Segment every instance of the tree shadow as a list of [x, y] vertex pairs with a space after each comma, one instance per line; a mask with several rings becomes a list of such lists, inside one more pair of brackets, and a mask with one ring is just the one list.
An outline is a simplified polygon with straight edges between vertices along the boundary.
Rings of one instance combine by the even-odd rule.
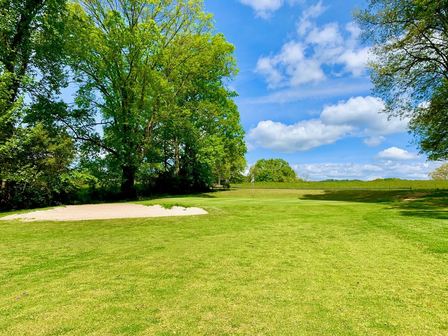
[[405, 190], [327, 190], [322, 194], [307, 194], [300, 197], [301, 199], [327, 201], [359, 202], [366, 203], [377, 203], [389, 205], [391, 209], [398, 209], [403, 216], [428, 218], [435, 219], [448, 219], [448, 190], [421, 190], [417, 191]]
[[217, 190], [211, 190], [213, 191], [184, 194], [181, 193], [177, 194], [156, 194], [149, 196], [143, 197], [139, 200], [142, 201], [159, 200], [166, 199], [187, 198], [204, 198], [211, 199], [219, 197], [216, 194], [223, 191]]
[[355, 190], [325, 190], [324, 193], [318, 194], [305, 194], [299, 198], [310, 200], [333, 201], [353, 202], [372, 203], [389, 203], [395, 201], [406, 198], [410, 194], [410, 190], [364, 190], [359, 189]]
[[404, 199], [399, 203], [392, 206], [399, 209], [400, 209], [403, 216], [431, 218], [434, 219], [448, 219], [448, 191], [437, 191], [418, 197], [411, 197]]

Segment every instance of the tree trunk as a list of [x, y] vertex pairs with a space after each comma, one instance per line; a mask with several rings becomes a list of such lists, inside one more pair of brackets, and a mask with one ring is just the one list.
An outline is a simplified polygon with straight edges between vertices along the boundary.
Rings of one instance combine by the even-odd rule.
[[122, 196], [126, 199], [135, 199], [137, 198], [137, 194], [135, 186], [135, 178], [136, 168], [132, 166], [123, 166], [122, 169], [122, 179], [121, 190]]
[[176, 140], [174, 144], [175, 156], [175, 170], [174, 172], [175, 176], [179, 176], [180, 168], [180, 150], [179, 145]]

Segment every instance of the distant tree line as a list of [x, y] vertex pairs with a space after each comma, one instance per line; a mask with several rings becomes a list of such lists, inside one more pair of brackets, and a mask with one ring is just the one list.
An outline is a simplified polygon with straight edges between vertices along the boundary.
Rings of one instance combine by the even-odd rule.
[[[240, 178], [245, 167], [245, 143], [238, 110], [232, 99], [237, 95], [226, 84], [237, 72], [233, 46], [220, 34], [215, 33], [211, 16], [203, 11], [202, 0], [120, 0], [116, 1], [94, 0], [69, 1], [55, 0], [13, 0], [0, 2], [0, 208], [32, 207], [81, 200], [117, 198], [130, 199], [152, 192], [189, 192], [206, 190], [215, 184]], [[68, 93], [73, 93], [73, 99], [67, 99]]]
[[445, 163], [430, 173], [430, 177], [434, 180], [445, 181], [443, 180], [448, 180], [448, 163]]

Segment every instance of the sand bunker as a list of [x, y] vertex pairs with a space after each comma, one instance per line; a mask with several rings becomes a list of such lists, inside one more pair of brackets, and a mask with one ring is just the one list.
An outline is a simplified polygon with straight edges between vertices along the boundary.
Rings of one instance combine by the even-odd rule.
[[132, 218], [164, 217], [177, 216], [207, 215], [207, 212], [200, 208], [194, 208], [172, 207], [170, 210], [158, 205], [152, 206], [148, 206], [126, 203], [128, 204], [107, 204], [85, 205], [77, 205], [53, 208], [54, 209], [36, 211], [28, 213], [12, 215], [0, 218], [0, 220], [14, 220], [19, 219], [25, 221], [75, 221], [90, 220], [109, 219]]

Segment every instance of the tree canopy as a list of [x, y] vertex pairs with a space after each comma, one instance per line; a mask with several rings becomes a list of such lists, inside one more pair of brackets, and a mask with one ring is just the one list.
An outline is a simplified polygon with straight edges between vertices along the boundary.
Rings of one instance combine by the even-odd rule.
[[411, 118], [411, 128], [419, 139], [422, 151], [428, 153], [430, 160], [446, 159], [448, 155], [448, 143], [446, 125], [447, 120], [446, 105], [448, 85], [448, 2], [444, 0], [370, 0], [368, 9], [358, 14], [359, 20], [363, 27], [365, 36], [373, 45], [373, 52], [374, 56], [371, 62], [372, 78], [377, 94], [385, 100], [387, 112], [391, 114]]
[[[9, 122], [11, 126], [12, 111], [20, 98], [26, 93], [30, 94], [30, 98], [36, 98], [45, 94], [50, 94], [58, 90], [64, 83], [60, 51], [62, 47], [63, 41], [60, 37], [64, 28], [65, 18], [65, 1], [59, 0], [0, 0], [0, 114], [1, 122]], [[8, 129], [2, 126], [2, 131]]]
[[70, 173], [69, 165], [74, 156], [72, 140], [62, 128], [48, 127], [53, 123], [46, 122], [41, 106], [50, 106], [65, 84], [63, 41], [62, 36], [66, 19], [65, 1], [57, 0], [47, 0], [5, 1], [1, 0], [0, 5], [0, 176], [0, 207], [24, 207], [48, 204], [58, 199], [62, 202], [63, 195], [69, 188], [65, 183]]
[[294, 182], [298, 180], [297, 176], [295, 172], [285, 160], [281, 159], [261, 159], [256, 162], [256, 164], [251, 167], [249, 173], [249, 177], [250, 181], [259, 182]]
[[[29, 154], [26, 149], [41, 150], [43, 156], [56, 156], [63, 152], [57, 145], [66, 144], [63, 164], [57, 176], [72, 175], [71, 171], [86, 174], [94, 189], [121, 190], [121, 198], [135, 198], [138, 190], [170, 192], [204, 190], [216, 183], [234, 178], [244, 170], [246, 148], [238, 110], [233, 100], [237, 93], [228, 88], [228, 83], [237, 72], [233, 45], [227, 42], [223, 35], [215, 32], [211, 16], [203, 10], [203, 0], [122, 0], [118, 1], [86, 0], [73, 1], [47, 0], [2, 1], [0, 3], [0, 121], [2, 125], [0, 135], [0, 159], [6, 163], [1, 166], [13, 168], [23, 165]], [[5, 192], [14, 175], [2, 168], [0, 172], [0, 191]], [[62, 100], [61, 88], [76, 92], [73, 101]], [[12, 143], [21, 146], [16, 157], [6, 154]], [[42, 164], [32, 169], [42, 171], [41, 177], [51, 170], [48, 165]], [[12, 139], [20, 135], [21, 139]]]
[[[239, 114], [231, 99], [235, 94], [225, 88], [225, 80], [232, 77], [236, 71], [232, 47], [221, 34], [214, 34], [210, 16], [202, 11], [202, 1], [151, 1], [145, 0], [110, 2], [95, 0], [85, 0], [71, 6], [71, 27], [68, 41], [68, 56], [70, 65], [80, 86], [77, 97], [77, 107], [67, 122], [75, 138], [105, 153], [109, 169], [121, 170], [121, 191], [128, 197], [135, 197], [135, 179], [142, 169], [151, 168], [176, 179], [182, 175], [189, 180], [189, 187], [204, 187], [211, 183], [213, 172], [224, 175], [229, 174], [225, 167], [244, 153], [243, 132], [239, 123]], [[98, 130], [98, 124], [102, 125], [102, 135]]]

